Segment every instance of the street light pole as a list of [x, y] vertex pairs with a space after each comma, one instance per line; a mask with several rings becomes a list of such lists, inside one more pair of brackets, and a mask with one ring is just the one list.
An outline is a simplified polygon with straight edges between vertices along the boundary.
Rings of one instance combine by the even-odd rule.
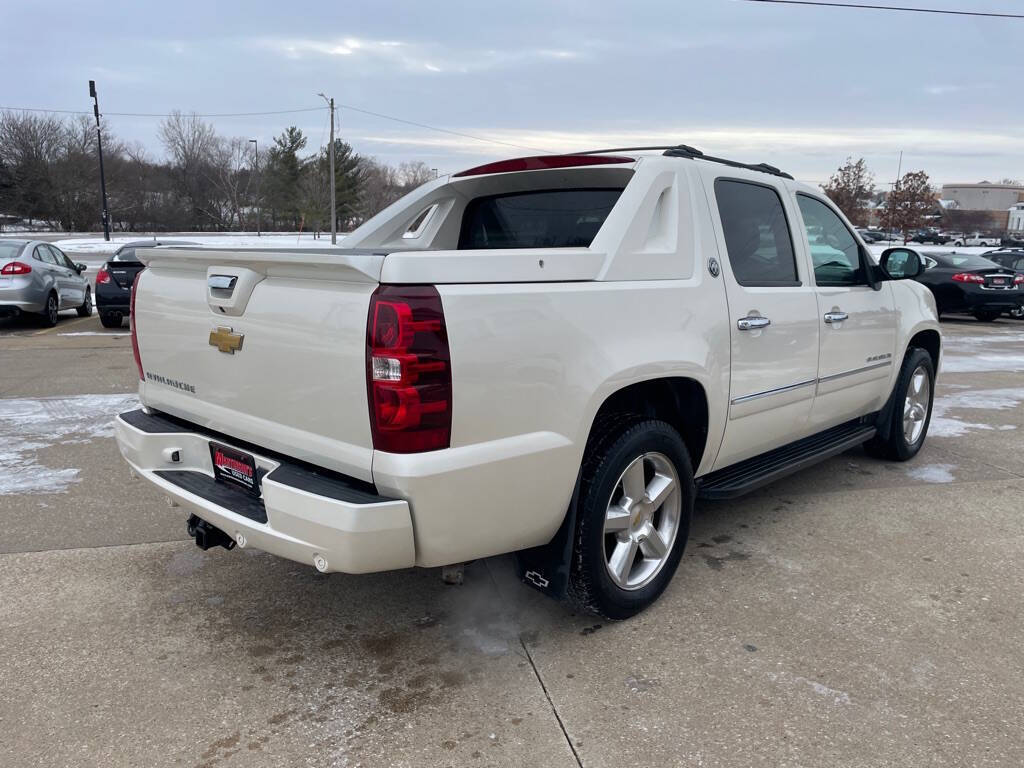
[[335, 110], [333, 97], [328, 98], [322, 92], [318, 94], [328, 102], [330, 113], [330, 148], [329, 152], [330, 166], [331, 219], [331, 240], [332, 244], [336, 244], [337, 240], [336, 189], [335, 166], [335, 125], [334, 114]]
[[261, 181], [259, 176], [258, 155], [258, 140], [254, 138], [249, 140], [249, 142], [255, 144], [254, 161], [255, 172], [257, 176], [257, 236], [261, 237], [261, 204], [260, 197]]
[[106, 241], [110, 241], [109, 215], [107, 197], [105, 186], [105, 178], [103, 161], [101, 131], [100, 116], [98, 105], [98, 98], [94, 80], [89, 80], [89, 94], [94, 100], [94, 112], [96, 123], [98, 153], [99, 163], [102, 204], [102, 216], [104, 231], [104, 237]]

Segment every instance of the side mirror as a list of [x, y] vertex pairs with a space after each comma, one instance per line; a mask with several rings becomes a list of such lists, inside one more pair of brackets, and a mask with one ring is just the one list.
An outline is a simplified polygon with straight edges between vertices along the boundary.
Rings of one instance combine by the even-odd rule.
[[75, 265], [76, 271], [80, 274], [86, 272], [88, 268], [86, 264], [82, 263], [78, 263]]
[[915, 250], [900, 247], [887, 249], [881, 254], [880, 266], [888, 277], [895, 280], [915, 278], [924, 271], [924, 265], [921, 257]]

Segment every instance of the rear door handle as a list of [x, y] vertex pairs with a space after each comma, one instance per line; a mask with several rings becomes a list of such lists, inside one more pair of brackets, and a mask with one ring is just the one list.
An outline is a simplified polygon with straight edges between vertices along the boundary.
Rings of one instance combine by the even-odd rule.
[[742, 331], [761, 329], [768, 326], [772, 323], [769, 318], [761, 316], [748, 316], [737, 320], [737, 328]]
[[824, 315], [824, 322], [827, 324], [840, 323], [848, 319], [849, 315], [844, 312], [829, 312]]

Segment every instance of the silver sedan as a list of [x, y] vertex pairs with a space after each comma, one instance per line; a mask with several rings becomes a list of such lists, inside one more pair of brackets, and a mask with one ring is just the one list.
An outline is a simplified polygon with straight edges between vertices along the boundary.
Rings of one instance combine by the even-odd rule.
[[93, 309], [92, 293], [88, 281], [82, 276], [87, 268], [85, 264], [75, 264], [57, 247], [48, 243], [31, 240], [0, 240], [0, 317], [28, 313], [39, 315], [45, 325], [56, 326], [59, 311], [74, 308], [80, 317], [91, 316]]

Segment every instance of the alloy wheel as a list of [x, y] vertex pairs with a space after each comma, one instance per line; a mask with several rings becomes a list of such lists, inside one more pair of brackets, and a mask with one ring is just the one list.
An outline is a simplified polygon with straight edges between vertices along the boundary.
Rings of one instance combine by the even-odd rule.
[[912, 374], [906, 394], [903, 421], [904, 436], [908, 445], [914, 445], [920, 438], [924, 430], [929, 410], [930, 402], [931, 386], [927, 371], [923, 365], [919, 365]]
[[608, 574], [616, 585], [625, 590], [637, 590], [648, 584], [661, 571], [673, 548], [680, 525], [682, 504], [678, 474], [672, 462], [663, 453], [649, 452], [634, 459], [621, 474], [612, 492], [605, 512], [603, 552]]

